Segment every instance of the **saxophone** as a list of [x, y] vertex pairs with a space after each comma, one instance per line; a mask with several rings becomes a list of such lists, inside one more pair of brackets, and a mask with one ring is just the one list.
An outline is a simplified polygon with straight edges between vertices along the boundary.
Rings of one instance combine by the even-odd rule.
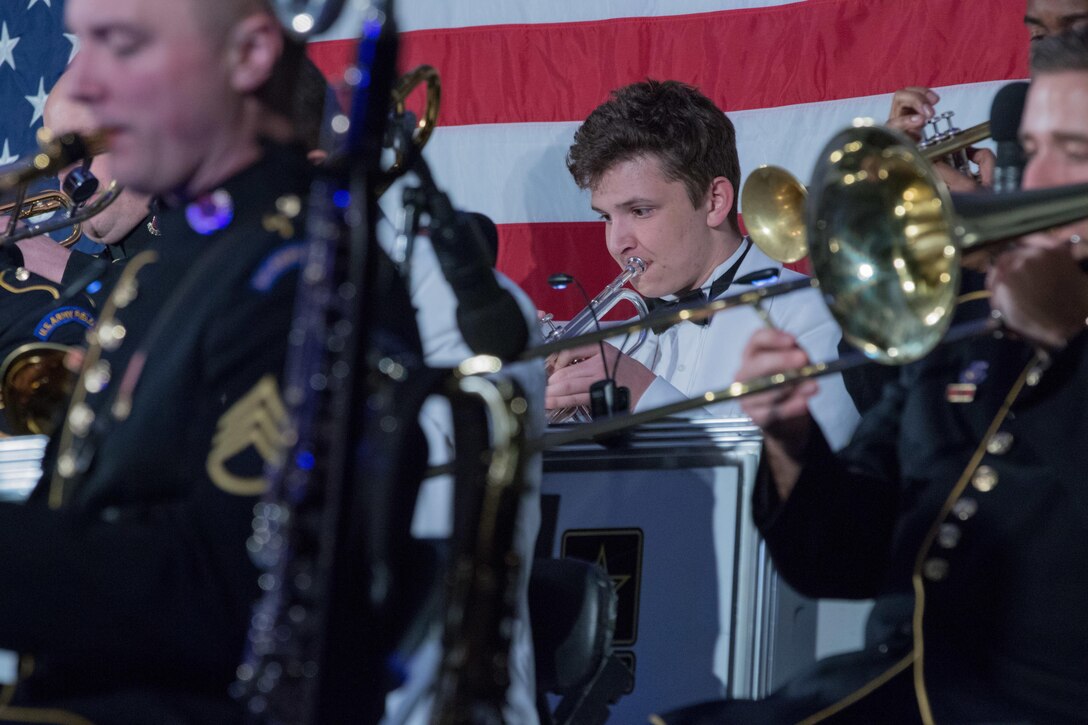
[[442, 657], [432, 712], [432, 725], [501, 725], [509, 682], [509, 656], [518, 600], [518, 584], [524, 563], [515, 547], [516, 525], [523, 495], [526, 491], [526, 467], [530, 458], [527, 442], [528, 400], [516, 382], [509, 378], [464, 375], [474, 367], [491, 362], [498, 370], [497, 360], [483, 356], [465, 361], [450, 381], [447, 391], [454, 415], [455, 465], [455, 548], [446, 579], [447, 583]]
[[[359, 46], [359, 73], [370, 80], [357, 89], [343, 152], [325, 165], [311, 188], [307, 227], [308, 244], [302, 267], [286, 369], [284, 399], [289, 411], [288, 451], [266, 471], [270, 489], [256, 509], [249, 549], [260, 573], [261, 596], [252, 613], [245, 658], [230, 692], [242, 702], [250, 722], [274, 725], [377, 721], [392, 683], [387, 661], [400, 627], [402, 569], [394, 565], [394, 553], [405, 543], [424, 462], [417, 453], [425, 443], [417, 423], [418, 411], [434, 382], [420, 364], [413, 316], [383, 315], [391, 306], [410, 311], [407, 293], [376, 241], [377, 201], [373, 190], [380, 171], [381, 142], [395, 70], [396, 42], [390, 1], [372, 6]], [[380, 318], [390, 327], [403, 323], [414, 328], [403, 335], [376, 326]]]

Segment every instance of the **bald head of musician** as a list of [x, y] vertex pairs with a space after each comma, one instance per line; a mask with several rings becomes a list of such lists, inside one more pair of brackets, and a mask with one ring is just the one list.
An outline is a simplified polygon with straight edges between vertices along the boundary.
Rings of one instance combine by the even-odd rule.
[[65, 6], [66, 22], [80, 39], [80, 50], [69, 68], [71, 96], [88, 107], [97, 126], [108, 133], [114, 177], [123, 185], [138, 192], [178, 199], [195, 197], [258, 160], [262, 156], [263, 115], [270, 110], [283, 110], [290, 118], [291, 85], [269, 82], [291, 58], [284, 51], [289, 44], [264, 0], [70, 0]]

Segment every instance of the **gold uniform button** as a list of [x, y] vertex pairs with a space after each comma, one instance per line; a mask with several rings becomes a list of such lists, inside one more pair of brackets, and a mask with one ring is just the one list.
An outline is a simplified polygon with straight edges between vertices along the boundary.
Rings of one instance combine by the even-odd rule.
[[961, 531], [959, 527], [954, 524], [947, 523], [940, 526], [938, 537], [938, 542], [941, 547], [947, 549], [955, 548], [959, 543], [961, 536]]
[[971, 480], [972, 486], [977, 490], [984, 493], [990, 492], [996, 487], [999, 478], [996, 470], [989, 466], [981, 465], [974, 473]]
[[72, 407], [69, 413], [68, 418], [69, 427], [74, 436], [81, 437], [86, 436], [95, 419], [95, 413], [84, 403], [78, 403]]
[[989, 454], [997, 456], [1005, 455], [1011, 448], [1014, 441], [1012, 434], [1005, 431], [999, 431], [992, 436], [987, 443], [986, 449]]
[[961, 521], [967, 521], [977, 513], [978, 505], [976, 499], [965, 497], [956, 501], [952, 509], [952, 513]]
[[99, 343], [103, 349], [109, 351], [116, 350], [121, 344], [127, 332], [123, 325], [118, 323], [111, 325], [108, 324], [101, 327], [97, 332]]
[[946, 560], [938, 558], [934, 558], [925, 561], [923, 565], [923, 573], [926, 579], [936, 582], [942, 581], [947, 577], [949, 570], [949, 565]]

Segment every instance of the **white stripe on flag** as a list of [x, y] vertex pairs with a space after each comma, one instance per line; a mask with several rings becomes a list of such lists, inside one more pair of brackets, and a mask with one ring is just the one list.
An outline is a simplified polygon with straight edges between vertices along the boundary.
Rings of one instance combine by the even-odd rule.
[[[577, 189], [566, 170], [565, 157], [578, 122], [473, 125], [437, 128], [425, 152], [435, 174], [458, 207], [486, 213], [498, 224], [553, 222], [595, 221], [587, 193]], [[828, 140], [858, 116], [870, 116], [882, 123], [889, 109], [890, 93], [875, 96], [730, 113], [737, 128], [742, 177], [760, 164], [774, 164], [787, 168], [807, 184], [818, 153]], [[962, 129], [987, 120], [993, 96], [1006, 81], [955, 86], [936, 90], [943, 97], [938, 109], [955, 111], [957, 123]]]
[[[633, 17], [656, 17], [784, 5], [803, 0], [551, 0], [544, 2], [528, 2], [521, 0], [403, 0], [396, 5], [396, 19], [400, 32], [433, 29], [492, 25], [578, 22]], [[359, 37], [363, 17], [369, 3], [364, 0], [351, 0], [337, 23], [319, 40], [335, 40]]]

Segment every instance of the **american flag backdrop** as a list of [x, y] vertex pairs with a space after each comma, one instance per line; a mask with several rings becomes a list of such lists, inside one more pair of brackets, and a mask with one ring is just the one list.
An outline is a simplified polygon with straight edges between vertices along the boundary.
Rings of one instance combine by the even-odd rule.
[[42, 112], [48, 92], [75, 52], [75, 37], [63, 31], [63, 0], [0, 0], [0, 165], [11, 163], [37, 148], [34, 135], [42, 123]]
[[[565, 167], [564, 158], [579, 122], [615, 88], [647, 77], [676, 79], [696, 85], [730, 115], [737, 129], [742, 176], [761, 163], [782, 165], [807, 182], [822, 145], [858, 115], [886, 119], [892, 92], [908, 85], [930, 85], [943, 96], [938, 110], [954, 110], [956, 123], [965, 128], [988, 119], [992, 97], [1003, 83], [1026, 76], [1027, 33], [1023, 26], [1023, 0], [397, 0], [397, 21], [402, 34], [400, 65], [405, 70], [426, 62], [442, 74], [443, 98], [439, 126], [425, 153], [438, 179], [459, 206], [488, 214], [498, 225], [500, 236], [499, 268], [520, 284], [540, 307], [564, 320], [584, 305], [576, 294], [552, 291], [545, 282], [552, 272], [573, 272], [592, 296], [619, 272], [603, 248], [603, 225], [589, 207], [589, 193], [577, 190]], [[352, 38], [360, 24], [357, 5], [311, 52], [328, 76], [334, 80], [351, 57]]]
[[[1023, 0], [412, 0], [397, 0], [397, 22], [402, 34], [400, 66], [406, 70], [424, 62], [435, 66], [442, 75], [443, 99], [438, 128], [425, 152], [438, 180], [459, 206], [488, 214], [499, 225], [499, 267], [527, 291], [539, 307], [565, 318], [582, 306], [574, 296], [549, 290], [545, 278], [558, 271], [574, 273], [593, 294], [618, 273], [603, 247], [603, 227], [589, 207], [589, 194], [575, 188], [563, 161], [578, 123], [616, 87], [648, 77], [677, 79], [696, 85], [727, 112], [737, 127], [742, 174], [765, 162], [783, 166], [807, 181], [822, 144], [858, 115], [885, 119], [892, 91], [908, 85], [928, 85], [943, 95], [939, 110], [953, 110], [961, 128], [986, 120], [994, 93], [1004, 82], [1026, 76], [1027, 34], [1022, 26]], [[0, 0], [0, 140], [6, 161], [30, 148], [43, 97], [74, 50], [61, 25], [63, 0]], [[332, 31], [311, 43], [311, 55], [334, 83], [352, 59], [365, 1], [349, 0], [348, 8]]]

